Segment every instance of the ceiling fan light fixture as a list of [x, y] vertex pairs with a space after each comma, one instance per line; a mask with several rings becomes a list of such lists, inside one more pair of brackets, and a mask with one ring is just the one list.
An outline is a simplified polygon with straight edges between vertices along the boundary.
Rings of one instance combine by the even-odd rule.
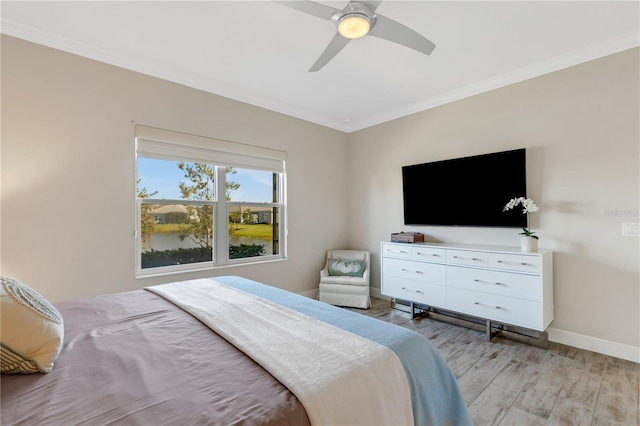
[[341, 36], [350, 39], [357, 39], [363, 37], [368, 34], [371, 28], [371, 22], [365, 15], [359, 14], [347, 14], [340, 19], [338, 23], [338, 31]]

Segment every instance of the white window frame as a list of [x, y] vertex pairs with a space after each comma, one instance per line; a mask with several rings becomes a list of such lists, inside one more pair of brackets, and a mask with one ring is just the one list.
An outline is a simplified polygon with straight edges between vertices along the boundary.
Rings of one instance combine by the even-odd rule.
[[[212, 165], [215, 171], [215, 201], [197, 201], [182, 199], [161, 199], [151, 198], [141, 199], [136, 197], [135, 232], [136, 274], [137, 278], [211, 269], [235, 265], [258, 263], [286, 259], [286, 238], [287, 234], [286, 219], [286, 152], [267, 148], [199, 136], [140, 125], [135, 125], [135, 150], [136, 178], [134, 182], [138, 182], [138, 173], [137, 166], [139, 157], [196, 163], [206, 163]], [[143, 269], [141, 265], [141, 206], [145, 203], [168, 204], [212, 205], [215, 223], [212, 247], [212, 261], [181, 265], [174, 265]], [[226, 189], [226, 167], [268, 171], [278, 174], [278, 203], [264, 203], [264, 206], [278, 207], [278, 230], [279, 254], [233, 259], [229, 259], [228, 214], [228, 206], [242, 204], [241, 202], [227, 202], [225, 197]], [[246, 204], [254, 205], [257, 203], [247, 202]]]

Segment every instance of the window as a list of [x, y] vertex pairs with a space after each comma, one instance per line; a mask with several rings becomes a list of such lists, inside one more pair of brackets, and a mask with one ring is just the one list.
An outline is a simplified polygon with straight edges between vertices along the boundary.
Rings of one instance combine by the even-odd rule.
[[284, 258], [284, 197], [286, 152], [147, 127], [137, 125], [136, 130], [137, 175], [136, 180], [136, 237], [137, 275], [142, 276], [210, 268], [224, 265], [237, 264]]
[[226, 171], [226, 199], [228, 211], [229, 258], [234, 259], [278, 254], [280, 243], [279, 229], [281, 205], [279, 192], [276, 188], [280, 187], [278, 174], [258, 170], [229, 168]]

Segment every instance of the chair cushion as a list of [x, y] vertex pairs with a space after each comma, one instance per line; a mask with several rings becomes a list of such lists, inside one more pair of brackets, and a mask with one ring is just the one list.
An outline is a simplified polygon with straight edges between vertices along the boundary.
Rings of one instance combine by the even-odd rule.
[[369, 286], [369, 281], [361, 277], [343, 276], [326, 276], [321, 278], [320, 283], [336, 284], [352, 286]]
[[362, 260], [350, 259], [330, 258], [328, 261], [328, 271], [330, 276], [341, 276], [362, 277], [364, 273], [366, 265], [366, 262]]

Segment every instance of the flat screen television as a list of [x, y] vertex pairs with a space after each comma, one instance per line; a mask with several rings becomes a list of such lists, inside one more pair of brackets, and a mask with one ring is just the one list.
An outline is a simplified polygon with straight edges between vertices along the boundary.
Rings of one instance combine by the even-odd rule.
[[527, 226], [525, 214], [518, 208], [504, 212], [503, 207], [512, 198], [526, 196], [526, 150], [522, 148], [513, 150], [405, 166], [402, 167], [404, 215], [404, 225], [424, 225], [519, 228]]

